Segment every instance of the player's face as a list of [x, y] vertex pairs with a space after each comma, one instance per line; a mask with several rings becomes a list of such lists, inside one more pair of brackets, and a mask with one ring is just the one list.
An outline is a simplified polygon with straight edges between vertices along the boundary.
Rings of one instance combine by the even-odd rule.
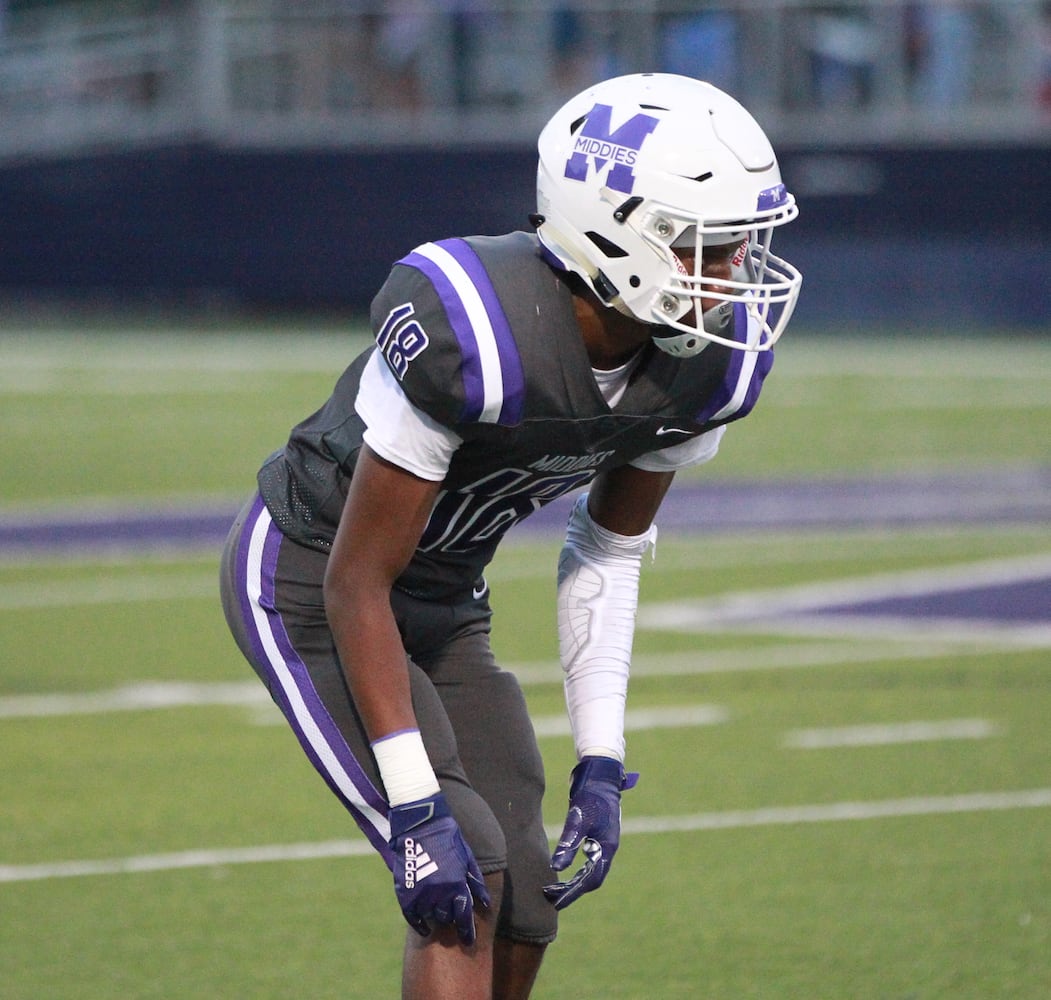
[[[705, 245], [702, 249], [702, 263], [701, 272], [704, 277], [714, 282], [718, 291], [728, 291], [728, 289], [719, 288], [717, 283], [722, 280], [729, 280], [732, 276], [732, 262], [742, 243], [738, 242], [711, 246]], [[689, 273], [693, 273], [696, 254], [695, 249], [691, 247], [677, 247], [675, 251]], [[709, 310], [719, 304], [719, 300], [701, 297], [701, 312]], [[693, 321], [696, 325], [696, 310], [693, 315]]]

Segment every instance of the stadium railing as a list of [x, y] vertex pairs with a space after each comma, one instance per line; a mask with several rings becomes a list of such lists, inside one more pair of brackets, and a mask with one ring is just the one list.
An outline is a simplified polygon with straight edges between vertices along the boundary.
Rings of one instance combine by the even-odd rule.
[[955, 4], [870, 0], [826, 4], [784, 0], [725, 0], [719, 3], [509, 0], [369, 3], [350, 0], [305, 0], [294, 5], [269, 0], [101, 0], [10, 5], [0, 39], [0, 159], [200, 140], [233, 147], [528, 145], [552, 109], [588, 82], [619, 73], [654, 69], [700, 75], [734, 93], [752, 109], [775, 141], [807, 144], [1047, 142], [1051, 134], [1051, 15], [1046, 4], [1025, 0], [985, 0]]

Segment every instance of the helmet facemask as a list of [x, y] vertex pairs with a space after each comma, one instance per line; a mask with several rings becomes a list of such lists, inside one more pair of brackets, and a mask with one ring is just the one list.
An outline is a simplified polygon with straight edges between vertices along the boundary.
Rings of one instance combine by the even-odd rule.
[[[713, 341], [739, 350], [762, 351], [771, 349], [787, 326], [797, 300], [801, 276], [796, 268], [770, 251], [773, 227], [796, 217], [796, 206], [791, 202], [762, 216], [720, 223], [692, 221], [663, 206], [653, 209], [640, 228], [640, 236], [663, 259], [667, 277], [648, 303], [648, 312], [633, 310], [640, 319], [672, 328], [676, 333], [654, 333], [653, 338], [659, 348], [676, 356], [693, 356]], [[706, 253], [717, 247], [726, 258], [729, 246], [735, 247], [727, 272], [706, 275]], [[734, 309], [740, 303], [743, 313]]]

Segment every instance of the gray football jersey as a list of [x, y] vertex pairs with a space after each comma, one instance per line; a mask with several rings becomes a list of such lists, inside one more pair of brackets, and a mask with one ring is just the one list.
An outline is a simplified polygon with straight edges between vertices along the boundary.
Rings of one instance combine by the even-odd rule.
[[[410, 402], [461, 438], [416, 554], [398, 585], [408, 592], [438, 599], [464, 593], [477, 582], [506, 530], [545, 504], [589, 482], [598, 473], [744, 416], [753, 406], [772, 361], [772, 352], [757, 354], [712, 344], [695, 358], [675, 359], [649, 345], [616, 406], [609, 407], [600, 393], [575, 318], [571, 291], [565, 274], [549, 263], [534, 235], [520, 232], [503, 236], [460, 238], [425, 244], [397, 262], [372, 304], [371, 317], [377, 345], [351, 363], [323, 407], [293, 430], [285, 448], [267, 461], [258, 478], [262, 494], [281, 530], [298, 542], [325, 550], [331, 545], [365, 427], [353, 408], [360, 376], [370, 351], [379, 350]], [[742, 341], [747, 317], [740, 305], [734, 320]]]

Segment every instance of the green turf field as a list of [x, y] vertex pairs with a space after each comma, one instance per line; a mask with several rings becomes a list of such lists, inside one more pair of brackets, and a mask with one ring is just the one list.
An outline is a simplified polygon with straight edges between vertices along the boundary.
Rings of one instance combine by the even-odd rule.
[[[827, 592], [950, 570], [960, 578], [1051, 561], [1051, 526], [1046, 520], [704, 533], [700, 510], [697, 533], [664, 532], [645, 570], [629, 721], [629, 763], [643, 778], [625, 798], [625, 836], [610, 880], [567, 911], [536, 991], [537, 998], [678, 998], [1047, 1000], [1051, 987], [1051, 597], [1041, 627], [960, 628], [933, 619], [835, 629], [722, 614], [733, 600], [773, 606], [806, 583]], [[384, 870], [279, 723], [225, 631], [216, 593], [216, 549], [0, 552], [0, 996], [4, 1000], [151, 998], [378, 998], [397, 996], [403, 923]], [[362, 336], [290, 331], [227, 334], [156, 330], [0, 334], [0, 523], [129, 506], [235, 504], [290, 425], [319, 404]], [[1014, 472], [1051, 468], [1051, 338], [840, 338], [790, 331], [756, 412], [727, 435], [721, 456], [687, 480], [742, 483], [903, 473]], [[505, 664], [517, 668], [536, 718], [549, 773], [548, 822], [561, 824], [572, 750], [563, 719], [552, 594], [558, 540], [517, 534], [493, 566], [494, 643]]]

